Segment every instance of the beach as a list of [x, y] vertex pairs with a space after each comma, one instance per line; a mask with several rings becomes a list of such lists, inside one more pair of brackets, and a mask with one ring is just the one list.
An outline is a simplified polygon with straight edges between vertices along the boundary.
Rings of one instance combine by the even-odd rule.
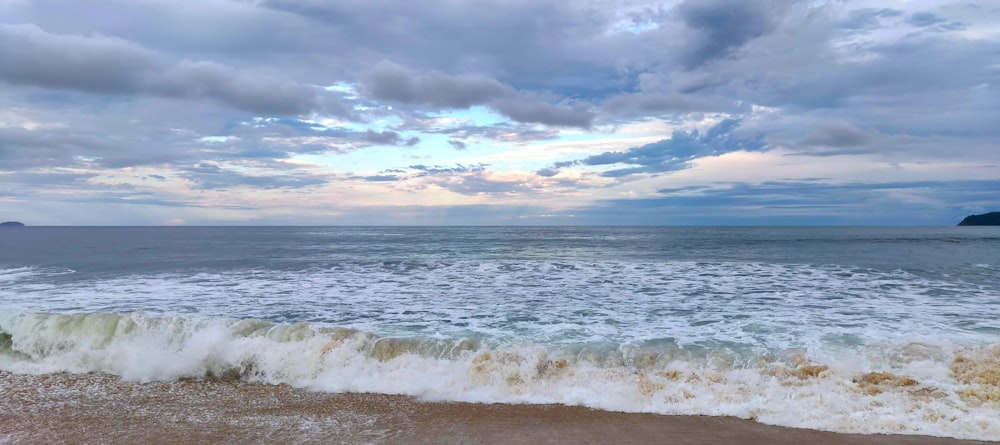
[[350, 393], [334, 394], [308, 391], [285, 385], [271, 385], [241, 381], [190, 380], [138, 383], [103, 374], [51, 374], [35, 376], [0, 373], [0, 443], [306, 443], [451, 444], [468, 443], [489, 444], [600, 443], [631, 444], [663, 443], [684, 444], [910, 444], [914, 445], [986, 443], [945, 438], [907, 435], [853, 435], [766, 425], [752, 421], [727, 417], [632, 414], [556, 405], [477, 404], [421, 401], [407, 396]]

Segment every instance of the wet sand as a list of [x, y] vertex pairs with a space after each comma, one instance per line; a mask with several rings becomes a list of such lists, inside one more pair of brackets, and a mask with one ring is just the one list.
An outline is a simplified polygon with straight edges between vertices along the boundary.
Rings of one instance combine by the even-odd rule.
[[197, 381], [134, 383], [103, 374], [26, 376], [0, 373], [0, 443], [269, 443], [490, 444], [760, 444], [911, 444], [916, 445], [985, 443], [921, 436], [889, 435], [852, 435], [770, 426], [735, 418], [617, 413], [565, 406], [446, 403], [423, 402], [410, 397], [373, 394], [327, 394], [280, 386], [233, 381]]

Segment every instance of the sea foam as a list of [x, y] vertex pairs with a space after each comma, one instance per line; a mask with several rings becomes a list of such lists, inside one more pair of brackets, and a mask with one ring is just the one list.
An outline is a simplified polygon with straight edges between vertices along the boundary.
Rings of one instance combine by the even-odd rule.
[[489, 403], [556, 403], [619, 411], [671, 414], [736, 416], [771, 424], [853, 433], [902, 433], [988, 440], [1000, 439], [1000, 345], [950, 342], [880, 343], [835, 351], [789, 348], [748, 355], [720, 349], [707, 350], [667, 344], [591, 343], [564, 344], [500, 343], [480, 338], [434, 337], [382, 337], [369, 332], [321, 324], [299, 323], [283, 324], [254, 319], [102, 313], [64, 314], [11, 311], [0, 314], [0, 369], [17, 373], [109, 373], [134, 381], [189, 379], [240, 379], [333, 392], [369, 392], [411, 395], [424, 399]]

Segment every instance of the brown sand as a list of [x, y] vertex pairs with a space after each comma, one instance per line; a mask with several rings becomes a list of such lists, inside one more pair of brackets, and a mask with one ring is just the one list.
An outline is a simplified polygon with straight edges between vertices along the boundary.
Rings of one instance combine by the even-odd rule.
[[207, 382], [203, 381], [132, 383], [107, 375], [64, 375], [26, 376], [0, 373], [0, 443], [297, 443], [476, 444], [786, 444], [969, 444], [977, 442], [919, 436], [851, 435], [770, 426], [735, 418], [615, 413], [584, 408], [549, 405], [495, 405], [422, 402], [409, 397], [372, 394], [322, 394], [288, 387], [241, 382]]

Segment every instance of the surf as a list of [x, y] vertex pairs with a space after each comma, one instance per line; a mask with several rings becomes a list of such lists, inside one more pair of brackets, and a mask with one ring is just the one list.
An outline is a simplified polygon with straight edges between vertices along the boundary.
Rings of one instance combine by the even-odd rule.
[[1000, 345], [969, 343], [882, 343], [838, 351], [792, 348], [753, 354], [731, 350], [687, 348], [671, 344], [498, 342], [485, 338], [385, 337], [361, 330], [315, 323], [275, 323], [257, 319], [105, 313], [59, 314], [21, 311], [0, 314], [0, 370], [21, 374], [104, 373], [137, 382], [184, 380], [235, 380], [287, 385], [319, 392], [405, 394], [429, 401], [576, 405], [611, 411], [738, 417], [776, 425], [850, 433], [920, 434], [969, 439], [994, 440], [1000, 436]]

